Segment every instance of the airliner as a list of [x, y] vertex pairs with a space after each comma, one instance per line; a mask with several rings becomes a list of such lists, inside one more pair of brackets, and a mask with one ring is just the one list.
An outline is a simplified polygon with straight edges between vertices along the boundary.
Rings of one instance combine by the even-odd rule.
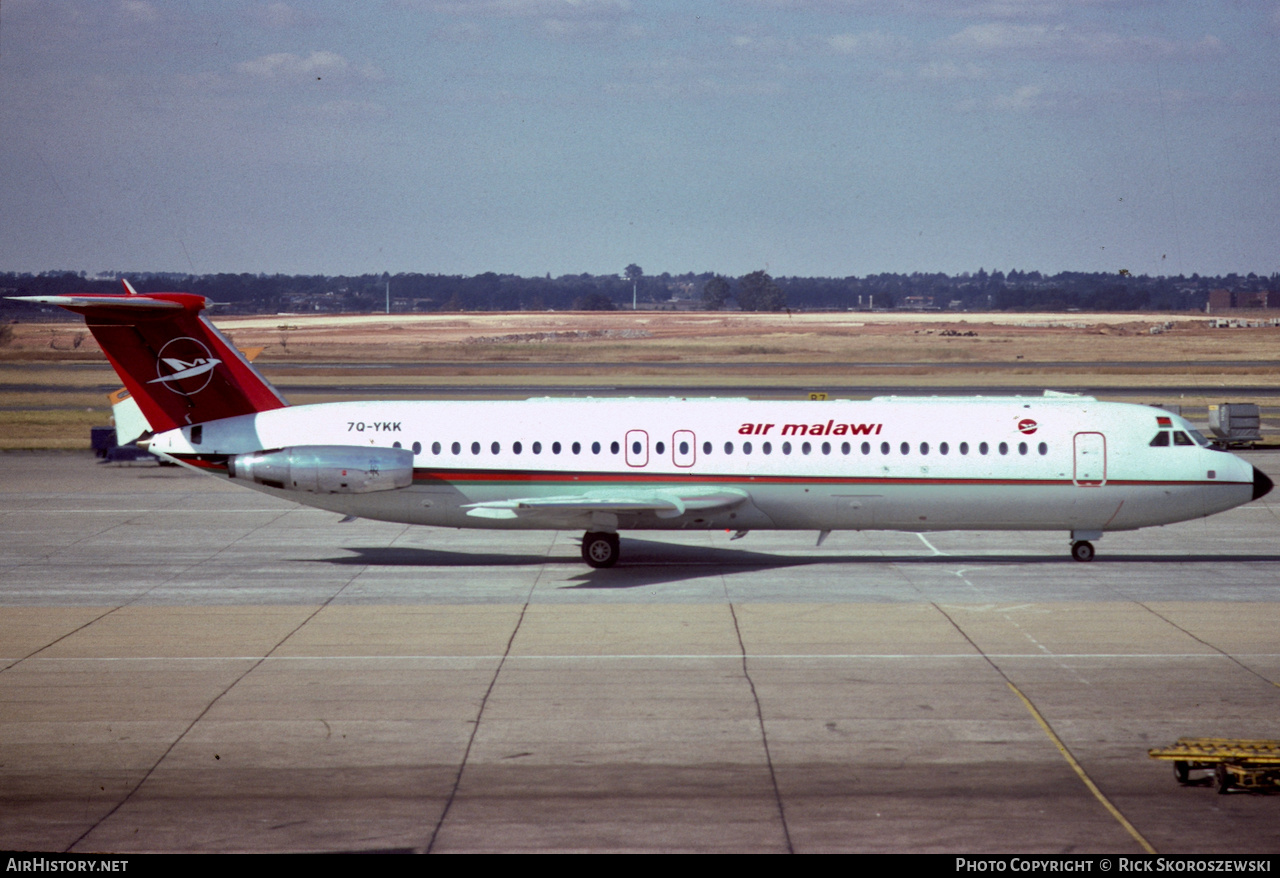
[[1183, 418], [1158, 409], [1060, 393], [1021, 397], [880, 397], [865, 401], [752, 401], [744, 399], [550, 399], [450, 402], [388, 401], [290, 406], [202, 313], [208, 300], [190, 293], [138, 293], [124, 280], [124, 293], [18, 297], [80, 313], [147, 421], [146, 448], [165, 459], [264, 493], [352, 517], [453, 528], [582, 530], [581, 556], [590, 567], [607, 568], [619, 561], [619, 531], [725, 529], [738, 538], [753, 530], [816, 530], [818, 546], [834, 530], [940, 531], [945, 530], [1065, 531], [1076, 561], [1091, 561], [1102, 535], [1209, 516], [1263, 497], [1274, 487], [1270, 477], [1235, 455], [1215, 449]]

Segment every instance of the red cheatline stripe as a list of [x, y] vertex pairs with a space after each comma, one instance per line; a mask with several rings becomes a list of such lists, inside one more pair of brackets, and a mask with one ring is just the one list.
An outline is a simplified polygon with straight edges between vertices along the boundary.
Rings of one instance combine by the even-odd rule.
[[[1074, 485], [1071, 479], [1019, 479], [868, 477], [846, 476], [810, 476], [718, 475], [691, 473], [651, 473], [617, 472], [609, 473], [482, 470], [437, 470], [415, 469], [414, 480], [433, 480], [453, 482], [519, 482], [590, 483], [594, 482], [625, 483], [768, 484], [807, 484], [872, 485], [878, 484], [982, 486], [987, 485], [1034, 486]], [[1241, 485], [1248, 483], [1221, 481], [1178, 481], [1108, 480], [1106, 485], [1149, 486]]]
[[[467, 470], [463, 469], [435, 470], [417, 468], [414, 472], [414, 481], [436, 481], [482, 483], [617, 483], [640, 484], [648, 483], [795, 485], [912, 485], [981, 486], [1048, 486], [1077, 484], [1069, 479], [898, 478], [890, 477], [824, 476], [783, 476], [728, 474], [715, 475], [686, 472], [659, 473], [507, 470]], [[1104, 486], [1149, 486], [1246, 485], [1250, 483], [1221, 480], [1193, 481], [1108, 480]], [[198, 456], [173, 455], [189, 465], [211, 471], [226, 471], [226, 464], [202, 459]], [[1085, 483], [1096, 487], [1096, 480]]]

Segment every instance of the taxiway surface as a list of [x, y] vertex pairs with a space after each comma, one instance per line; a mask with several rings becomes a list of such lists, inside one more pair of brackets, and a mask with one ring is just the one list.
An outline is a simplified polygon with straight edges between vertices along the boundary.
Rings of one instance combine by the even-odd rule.
[[[1273, 853], [1280, 849], [1280, 797], [1177, 786], [1168, 765], [1145, 755], [1183, 735], [1280, 739], [1280, 494], [1208, 520], [1103, 538], [1091, 565], [1068, 560], [1066, 534], [834, 534], [818, 549], [809, 533], [755, 533], [731, 544], [726, 533], [624, 536], [622, 564], [601, 572], [582, 565], [575, 534], [458, 531], [351, 522], [168, 467], [98, 467], [87, 454], [7, 453], [0, 464], [0, 848], [54, 851], [610, 850]], [[1276, 478], [1280, 453], [1245, 455]]]

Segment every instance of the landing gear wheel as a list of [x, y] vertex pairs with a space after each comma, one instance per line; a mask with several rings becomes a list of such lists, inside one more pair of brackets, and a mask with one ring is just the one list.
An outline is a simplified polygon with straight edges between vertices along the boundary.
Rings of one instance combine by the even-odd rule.
[[596, 532], [589, 532], [584, 535], [581, 546], [582, 559], [592, 568], [606, 568], [614, 566], [618, 560], [620, 551], [619, 538], [616, 533]]
[[1173, 761], [1173, 769], [1176, 781], [1181, 785], [1187, 785], [1190, 781], [1189, 771], [1190, 771], [1189, 763], [1181, 760]]
[[1079, 562], [1088, 562], [1093, 560], [1095, 556], [1095, 550], [1093, 546], [1090, 542], [1081, 540], [1072, 543], [1071, 552], [1073, 559]]
[[1226, 795], [1233, 786], [1233, 778], [1224, 764], [1219, 763], [1215, 766], [1214, 773], [1214, 777], [1218, 795]]

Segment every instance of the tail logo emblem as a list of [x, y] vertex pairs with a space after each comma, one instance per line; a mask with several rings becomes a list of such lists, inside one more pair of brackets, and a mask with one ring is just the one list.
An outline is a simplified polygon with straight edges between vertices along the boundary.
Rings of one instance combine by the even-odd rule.
[[203, 343], [191, 337], [180, 337], [169, 340], [160, 350], [156, 364], [157, 378], [147, 382], [153, 384], [162, 384], [176, 393], [187, 395], [198, 393], [208, 386], [213, 376], [213, 369], [223, 361], [214, 357]]

